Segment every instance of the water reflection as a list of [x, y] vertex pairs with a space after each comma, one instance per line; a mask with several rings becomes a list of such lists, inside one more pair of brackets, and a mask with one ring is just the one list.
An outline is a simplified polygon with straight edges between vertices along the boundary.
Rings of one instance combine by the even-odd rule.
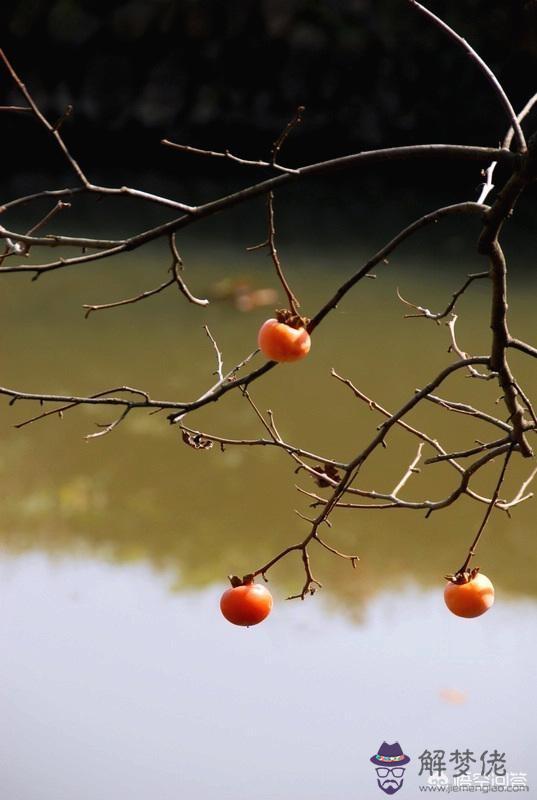
[[507, 770], [526, 772], [531, 786], [536, 698], [532, 686], [537, 642], [537, 608], [534, 601], [501, 601], [480, 622], [460, 620], [445, 613], [440, 595], [408, 585], [402, 591], [376, 594], [360, 627], [354, 627], [340, 614], [329, 614], [322, 602], [277, 604], [269, 622], [254, 629], [234, 629], [217, 612], [219, 589], [173, 595], [166, 590], [170, 575], [157, 576], [143, 564], [124, 566], [65, 556], [56, 561], [35, 554], [5, 559], [0, 568], [0, 643], [0, 694], [4, 735], [0, 739], [3, 796], [19, 800], [95, 799], [112, 800], [250, 798], [253, 791], [263, 798], [373, 797], [376, 790], [370, 758], [382, 741], [399, 739], [412, 760], [404, 780], [408, 796], [418, 796], [418, 754], [432, 749], [506, 752]]

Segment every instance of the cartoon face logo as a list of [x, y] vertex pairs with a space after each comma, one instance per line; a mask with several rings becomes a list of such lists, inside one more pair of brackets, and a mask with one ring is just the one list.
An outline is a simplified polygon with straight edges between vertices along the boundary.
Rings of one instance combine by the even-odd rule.
[[377, 754], [371, 757], [370, 760], [375, 766], [377, 778], [377, 784], [382, 791], [390, 795], [395, 793], [402, 787], [406, 765], [410, 762], [410, 758], [404, 754], [398, 742], [391, 744], [383, 742]]

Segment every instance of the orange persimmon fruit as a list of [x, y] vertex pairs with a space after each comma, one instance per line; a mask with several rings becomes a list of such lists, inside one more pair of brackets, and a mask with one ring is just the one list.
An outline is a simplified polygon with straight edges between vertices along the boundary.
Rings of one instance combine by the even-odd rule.
[[261, 622], [270, 614], [273, 604], [272, 596], [268, 589], [263, 585], [250, 582], [227, 589], [223, 594], [220, 601], [221, 612], [226, 619], [233, 624], [241, 626], [248, 626], [255, 625]]
[[488, 577], [478, 571], [465, 582], [457, 582], [449, 581], [444, 590], [444, 599], [447, 607], [455, 615], [466, 618], [478, 617], [487, 611], [494, 604], [494, 586]]
[[311, 345], [310, 335], [305, 327], [301, 326], [297, 328], [271, 317], [261, 327], [258, 334], [258, 345], [263, 354], [270, 360], [281, 362], [292, 362], [303, 358], [309, 353]]

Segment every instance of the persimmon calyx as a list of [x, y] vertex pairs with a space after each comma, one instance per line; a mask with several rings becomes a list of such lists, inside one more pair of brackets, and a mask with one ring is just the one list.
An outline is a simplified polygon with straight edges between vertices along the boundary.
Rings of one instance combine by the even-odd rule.
[[474, 579], [478, 575], [480, 568], [476, 566], [474, 569], [462, 571], [460, 569], [458, 572], [444, 576], [446, 580], [454, 584], [458, 585], [462, 585], [468, 583]]
[[287, 309], [275, 309], [275, 316], [278, 322], [284, 324], [296, 329], [306, 328], [310, 320], [307, 317], [301, 316]]
[[241, 578], [235, 575], [229, 575], [228, 578], [233, 588], [238, 588], [236, 587], [250, 585], [254, 583], [254, 574], [247, 574]]

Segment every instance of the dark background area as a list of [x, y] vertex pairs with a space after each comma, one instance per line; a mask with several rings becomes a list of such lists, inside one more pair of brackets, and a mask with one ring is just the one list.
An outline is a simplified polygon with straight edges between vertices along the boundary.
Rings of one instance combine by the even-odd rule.
[[[64, 136], [84, 165], [104, 168], [166, 170], [179, 159], [184, 174], [224, 168], [203, 159], [175, 154], [158, 144], [162, 137], [203, 147], [227, 148], [248, 157], [266, 157], [272, 141], [299, 104], [307, 106], [304, 123], [287, 144], [283, 161], [294, 165], [358, 149], [430, 141], [496, 145], [505, 130], [505, 117], [486, 81], [461, 50], [402, 0], [179, 0], [154, 0], [102, 3], [85, 0], [21, 0], [3, 4], [1, 44], [50, 120], [60, 117], [67, 104], [74, 104], [74, 115], [65, 123]], [[492, 2], [462, 0], [458, 3], [433, 0], [428, 5], [471, 42], [492, 66], [518, 109], [537, 88], [537, 3], [520, 0]], [[3, 114], [2, 123], [9, 158], [3, 157], [4, 176], [16, 171], [49, 170], [62, 163], [59, 155], [26, 115]], [[5, 72], [1, 84], [1, 103], [21, 103]]]

